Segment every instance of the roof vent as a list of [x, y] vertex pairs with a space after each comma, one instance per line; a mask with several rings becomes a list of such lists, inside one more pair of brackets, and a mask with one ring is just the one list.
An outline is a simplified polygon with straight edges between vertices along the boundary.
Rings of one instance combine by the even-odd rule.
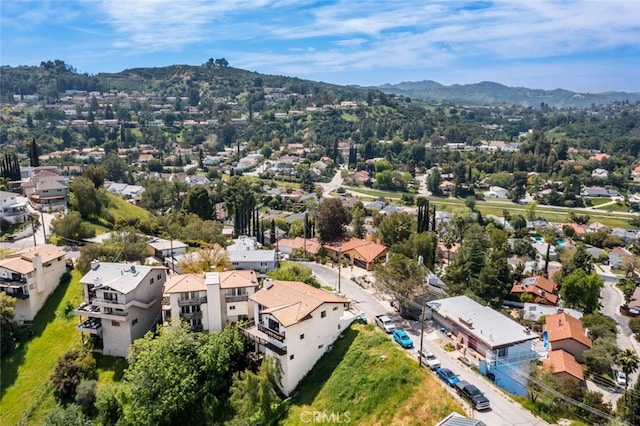
[[268, 278], [264, 280], [264, 288], [267, 289], [271, 288], [273, 285], [273, 280], [269, 278]]
[[135, 265], [131, 265], [130, 268], [131, 272], [134, 273], [136, 272]]
[[93, 281], [94, 281], [94, 287], [96, 288], [102, 286], [102, 278], [100, 277], [95, 277]]
[[97, 270], [99, 266], [99, 260], [95, 259], [91, 261], [91, 266], [90, 264], [91, 270]]

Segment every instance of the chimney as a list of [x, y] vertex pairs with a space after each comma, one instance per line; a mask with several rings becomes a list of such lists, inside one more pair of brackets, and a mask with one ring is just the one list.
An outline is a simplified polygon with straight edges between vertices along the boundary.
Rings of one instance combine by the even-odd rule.
[[95, 277], [93, 281], [96, 288], [101, 286], [102, 284], [102, 278], [100, 277]]
[[376, 241], [376, 244], [381, 245], [381, 240], [379, 237]]
[[371, 234], [367, 234], [365, 238], [367, 242], [371, 242], [372, 241], [372, 237]]
[[91, 261], [91, 270], [97, 270], [99, 266], [99, 260], [95, 259]]
[[264, 288], [267, 289], [271, 288], [273, 285], [273, 280], [269, 278], [266, 278], [264, 281]]

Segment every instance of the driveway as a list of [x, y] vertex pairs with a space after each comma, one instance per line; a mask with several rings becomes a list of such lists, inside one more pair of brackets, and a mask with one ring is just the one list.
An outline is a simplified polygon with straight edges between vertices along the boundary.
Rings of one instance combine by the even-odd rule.
[[[432, 352], [440, 359], [442, 366], [450, 369], [458, 374], [461, 379], [473, 384], [483, 391], [491, 403], [492, 409], [484, 412], [472, 412], [465, 401], [463, 405], [468, 409], [467, 415], [482, 421], [487, 425], [504, 426], [523, 425], [529, 426], [548, 425], [545, 421], [537, 418], [512, 400], [500, 389], [452, 357], [441, 348], [439, 331], [430, 330], [424, 334], [424, 349]], [[417, 360], [419, 342], [420, 326], [418, 321], [407, 321], [399, 317], [389, 304], [390, 297], [377, 292], [373, 289], [364, 289], [350, 280], [352, 271], [349, 268], [342, 268], [340, 283], [342, 293], [351, 300], [356, 309], [364, 311], [371, 323], [376, 315], [385, 314], [390, 315], [399, 326], [404, 328], [414, 341], [417, 348], [407, 350], [413, 358]], [[304, 262], [317, 276], [321, 284], [336, 288], [338, 279], [337, 269], [309, 262]], [[456, 396], [455, 392], [447, 387], [442, 387]], [[357, 274], [363, 272], [357, 271], [352, 272]]]
[[318, 183], [323, 188], [323, 192], [322, 197], [325, 198], [329, 198], [333, 197], [330, 194], [341, 186], [343, 181], [341, 171], [342, 173], [343, 168], [338, 168], [334, 176], [330, 182], [326, 183]]

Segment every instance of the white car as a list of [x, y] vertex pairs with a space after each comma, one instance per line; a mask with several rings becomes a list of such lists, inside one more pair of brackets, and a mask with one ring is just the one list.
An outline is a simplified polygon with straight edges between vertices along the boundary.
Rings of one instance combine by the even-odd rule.
[[625, 386], [627, 382], [626, 374], [625, 373], [621, 371], [617, 371], [615, 375], [615, 377], [616, 383], [622, 386]]
[[436, 370], [441, 367], [441, 364], [437, 357], [432, 353], [431, 352], [427, 352], [423, 350], [422, 355], [423, 360], [431, 370]]

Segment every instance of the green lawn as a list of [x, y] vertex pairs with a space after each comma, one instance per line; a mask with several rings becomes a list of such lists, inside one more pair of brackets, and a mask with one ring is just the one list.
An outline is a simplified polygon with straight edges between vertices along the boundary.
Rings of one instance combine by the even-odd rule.
[[122, 218], [126, 219], [131, 218], [137, 218], [141, 220], [147, 220], [152, 218], [153, 216], [150, 212], [140, 207], [128, 202], [113, 194], [107, 193], [109, 201], [109, 205], [106, 210], [115, 220]]
[[406, 352], [372, 325], [355, 325], [344, 333], [344, 337], [337, 341], [332, 351], [323, 356], [297, 388], [297, 394], [286, 416], [281, 423], [285, 425], [301, 425], [309, 423], [311, 412], [323, 413], [326, 417], [333, 415], [333, 423], [340, 422], [361, 425], [434, 425], [452, 411], [464, 413], [461, 406], [443, 387], [436, 377], [408, 356]]
[[33, 336], [27, 336], [24, 341], [20, 341], [18, 345], [10, 355], [2, 359], [1, 366], [2, 387], [0, 393], [0, 425], [16, 425], [24, 417], [25, 423], [41, 424], [40, 420], [55, 404], [49, 378], [55, 366], [58, 357], [71, 348], [80, 348], [80, 334], [74, 329], [77, 319], [64, 319], [57, 314], [58, 308], [69, 302], [75, 306], [79, 305], [83, 297], [82, 288], [78, 282], [81, 276], [79, 272], [73, 270], [71, 282], [61, 284], [38, 314], [33, 322]]

